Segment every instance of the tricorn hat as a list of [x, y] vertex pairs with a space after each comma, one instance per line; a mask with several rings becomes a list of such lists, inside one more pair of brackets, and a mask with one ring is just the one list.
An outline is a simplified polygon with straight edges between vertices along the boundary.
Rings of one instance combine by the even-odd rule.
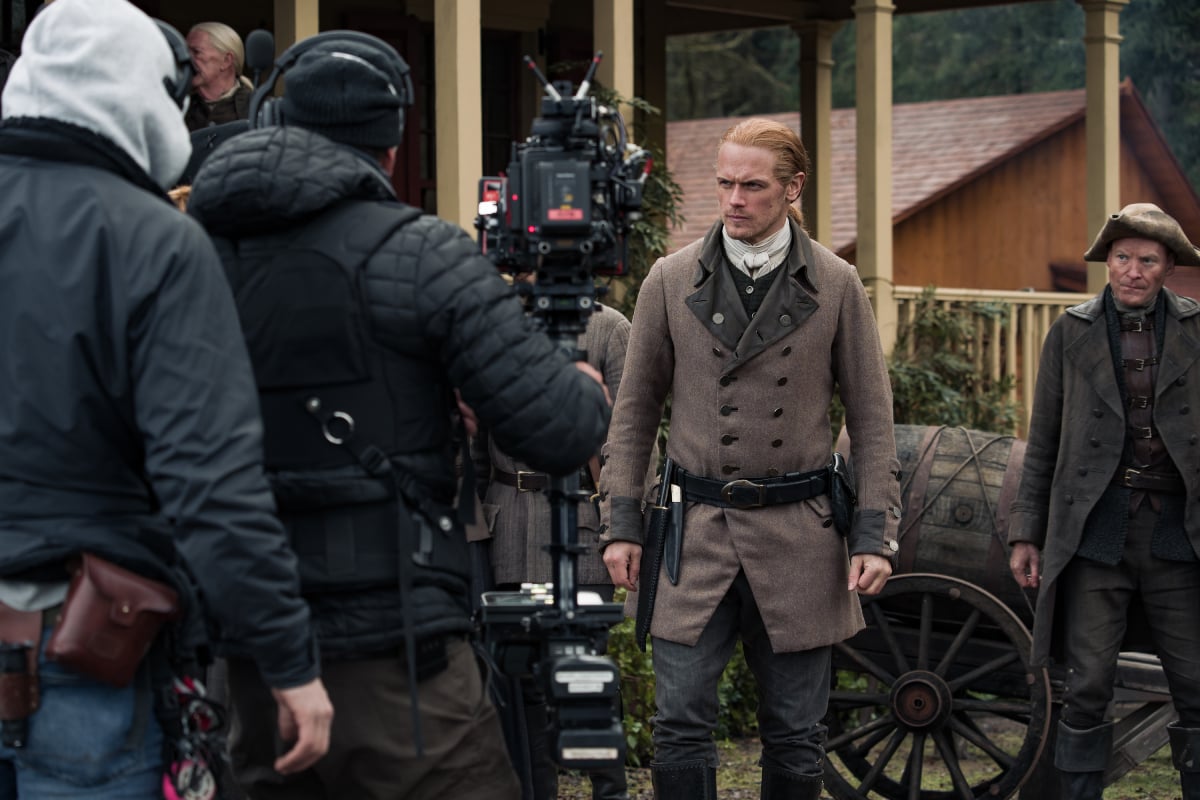
[[1136, 203], [1125, 206], [1119, 213], [1110, 216], [1090, 248], [1084, 255], [1085, 261], [1102, 262], [1107, 261], [1109, 246], [1113, 241], [1124, 238], [1138, 238], [1154, 240], [1160, 243], [1174, 254], [1176, 266], [1200, 266], [1200, 251], [1190, 242], [1177, 221], [1152, 203]]

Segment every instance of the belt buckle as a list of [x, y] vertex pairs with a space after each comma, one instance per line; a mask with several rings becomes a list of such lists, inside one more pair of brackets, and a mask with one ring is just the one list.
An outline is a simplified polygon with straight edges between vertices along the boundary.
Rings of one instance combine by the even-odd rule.
[[1122, 478], [1122, 484], [1129, 488], [1134, 488], [1132, 481], [1141, 474], [1140, 470], [1133, 468], [1126, 468]]
[[[765, 499], [765, 485], [757, 484], [745, 479], [739, 479], [725, 484], [721, 490], [721, 499], [733, 508], [743, 509], [763, 507]], [[757, 490], [758, 497], [757, 502], [741, 503], [733, 499], [732, 493], [739, 489], [746, 489]]]
[[530, 488], [526, 488], [523, 484], [523, 479], [527, 477], [536, 477], [539, 473], [531, 471], [518, 470], [516, 474], [517, 483], [516, 484], [516, 488], [518, 492], [528, 492], [537, 491], [536, 489]]

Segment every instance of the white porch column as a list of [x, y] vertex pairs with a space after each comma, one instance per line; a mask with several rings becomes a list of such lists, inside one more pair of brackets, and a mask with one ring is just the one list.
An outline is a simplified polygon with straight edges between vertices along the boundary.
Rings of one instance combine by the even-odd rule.
[[[634, 29], [634, 0], [593, 0], [593, 48], [604, 53], [596, 74], [596, 79], [619, 93], [622, 97], [630, 98], [634, 97], [634, 66], [635, 52]], [[633, 121], [630, 107], [623, 105], [620, 110], [628, 127], [632, 125]]]
[[859, 0], [854, 7], [856, 27], [856, 45], [857, 225], [857, 266], [864, 283], [870, 289], [884, 352], [890, 354], [895, 343], [898, 316], [893, 294], [892, 166], [892, 30], [894, 6], [884, 0]]
[[277, 56], [296, 42], [319, 33], [319, 0], [274, 0], [274, 37]]
[[439, 0], [435, 4], [434, 24], [437, 187], [437, 214], [471, 232], [477, 211], [478, 180], [482, 174], [482, 89], [480, 0]]
[[817, 241], [829, 247], [832, 237], [831, 204], [831, 182], [832, 162], [831, 151], [832, 73], [834, 63], [832, 53], [832, 38], [842, 24], [821, 20], [797, 24], [795, 28], [800, 37], [800, 92], [801, 138], [808, 152], [812, 168], [807, 178], [802, 199], [802, 207], [805, 224], [809, 232]]
[[[1109, 215], [1120, 209], [1120, 182], [1119, 45], [1122, 39], [1119, 33], [1119, 15], [1129, 0], [1079, 0], [1085, 12], [1086, 96], [1087, 231], [1082, 241], [1085, 246], [1099, 231]], [[1102, 264], [1092, 263], [1087, 266], [1087, 291], [1100, 292], [1107, 282], [1107, 270]]]

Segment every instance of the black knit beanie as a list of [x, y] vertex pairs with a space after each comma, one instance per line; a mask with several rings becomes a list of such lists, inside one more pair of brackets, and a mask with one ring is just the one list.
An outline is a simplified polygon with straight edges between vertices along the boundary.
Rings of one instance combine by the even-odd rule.
[[384, 52], [353, 41], [333, 41], [304, 54], [286, 74], [282, 110], [284, 124], [306, 128], [342, 144], [383, 150], [400, 143], [403, 130], [405, 97], [403, 76], [408, 67], [397, 54]]

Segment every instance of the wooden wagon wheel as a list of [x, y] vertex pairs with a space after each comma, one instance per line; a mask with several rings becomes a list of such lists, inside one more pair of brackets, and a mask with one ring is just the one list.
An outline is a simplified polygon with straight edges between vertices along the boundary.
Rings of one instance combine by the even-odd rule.
[[892, 577], [879, 597], [863, 599], [868, 628], [834, 649], [834, 683], [826, 723], [829, 728], [825, 782], [828, 791], [839, 800], [863, 800], [880, 797], [898, 800], [1002, 800], [1013, 795], [1037, 764], [1049, 726], [1050, 679], [1047, 670], [1030, 666], [1031, 634], [1018, 617], [994, 596], [966, 581], [942, 575], [914, 573]]

